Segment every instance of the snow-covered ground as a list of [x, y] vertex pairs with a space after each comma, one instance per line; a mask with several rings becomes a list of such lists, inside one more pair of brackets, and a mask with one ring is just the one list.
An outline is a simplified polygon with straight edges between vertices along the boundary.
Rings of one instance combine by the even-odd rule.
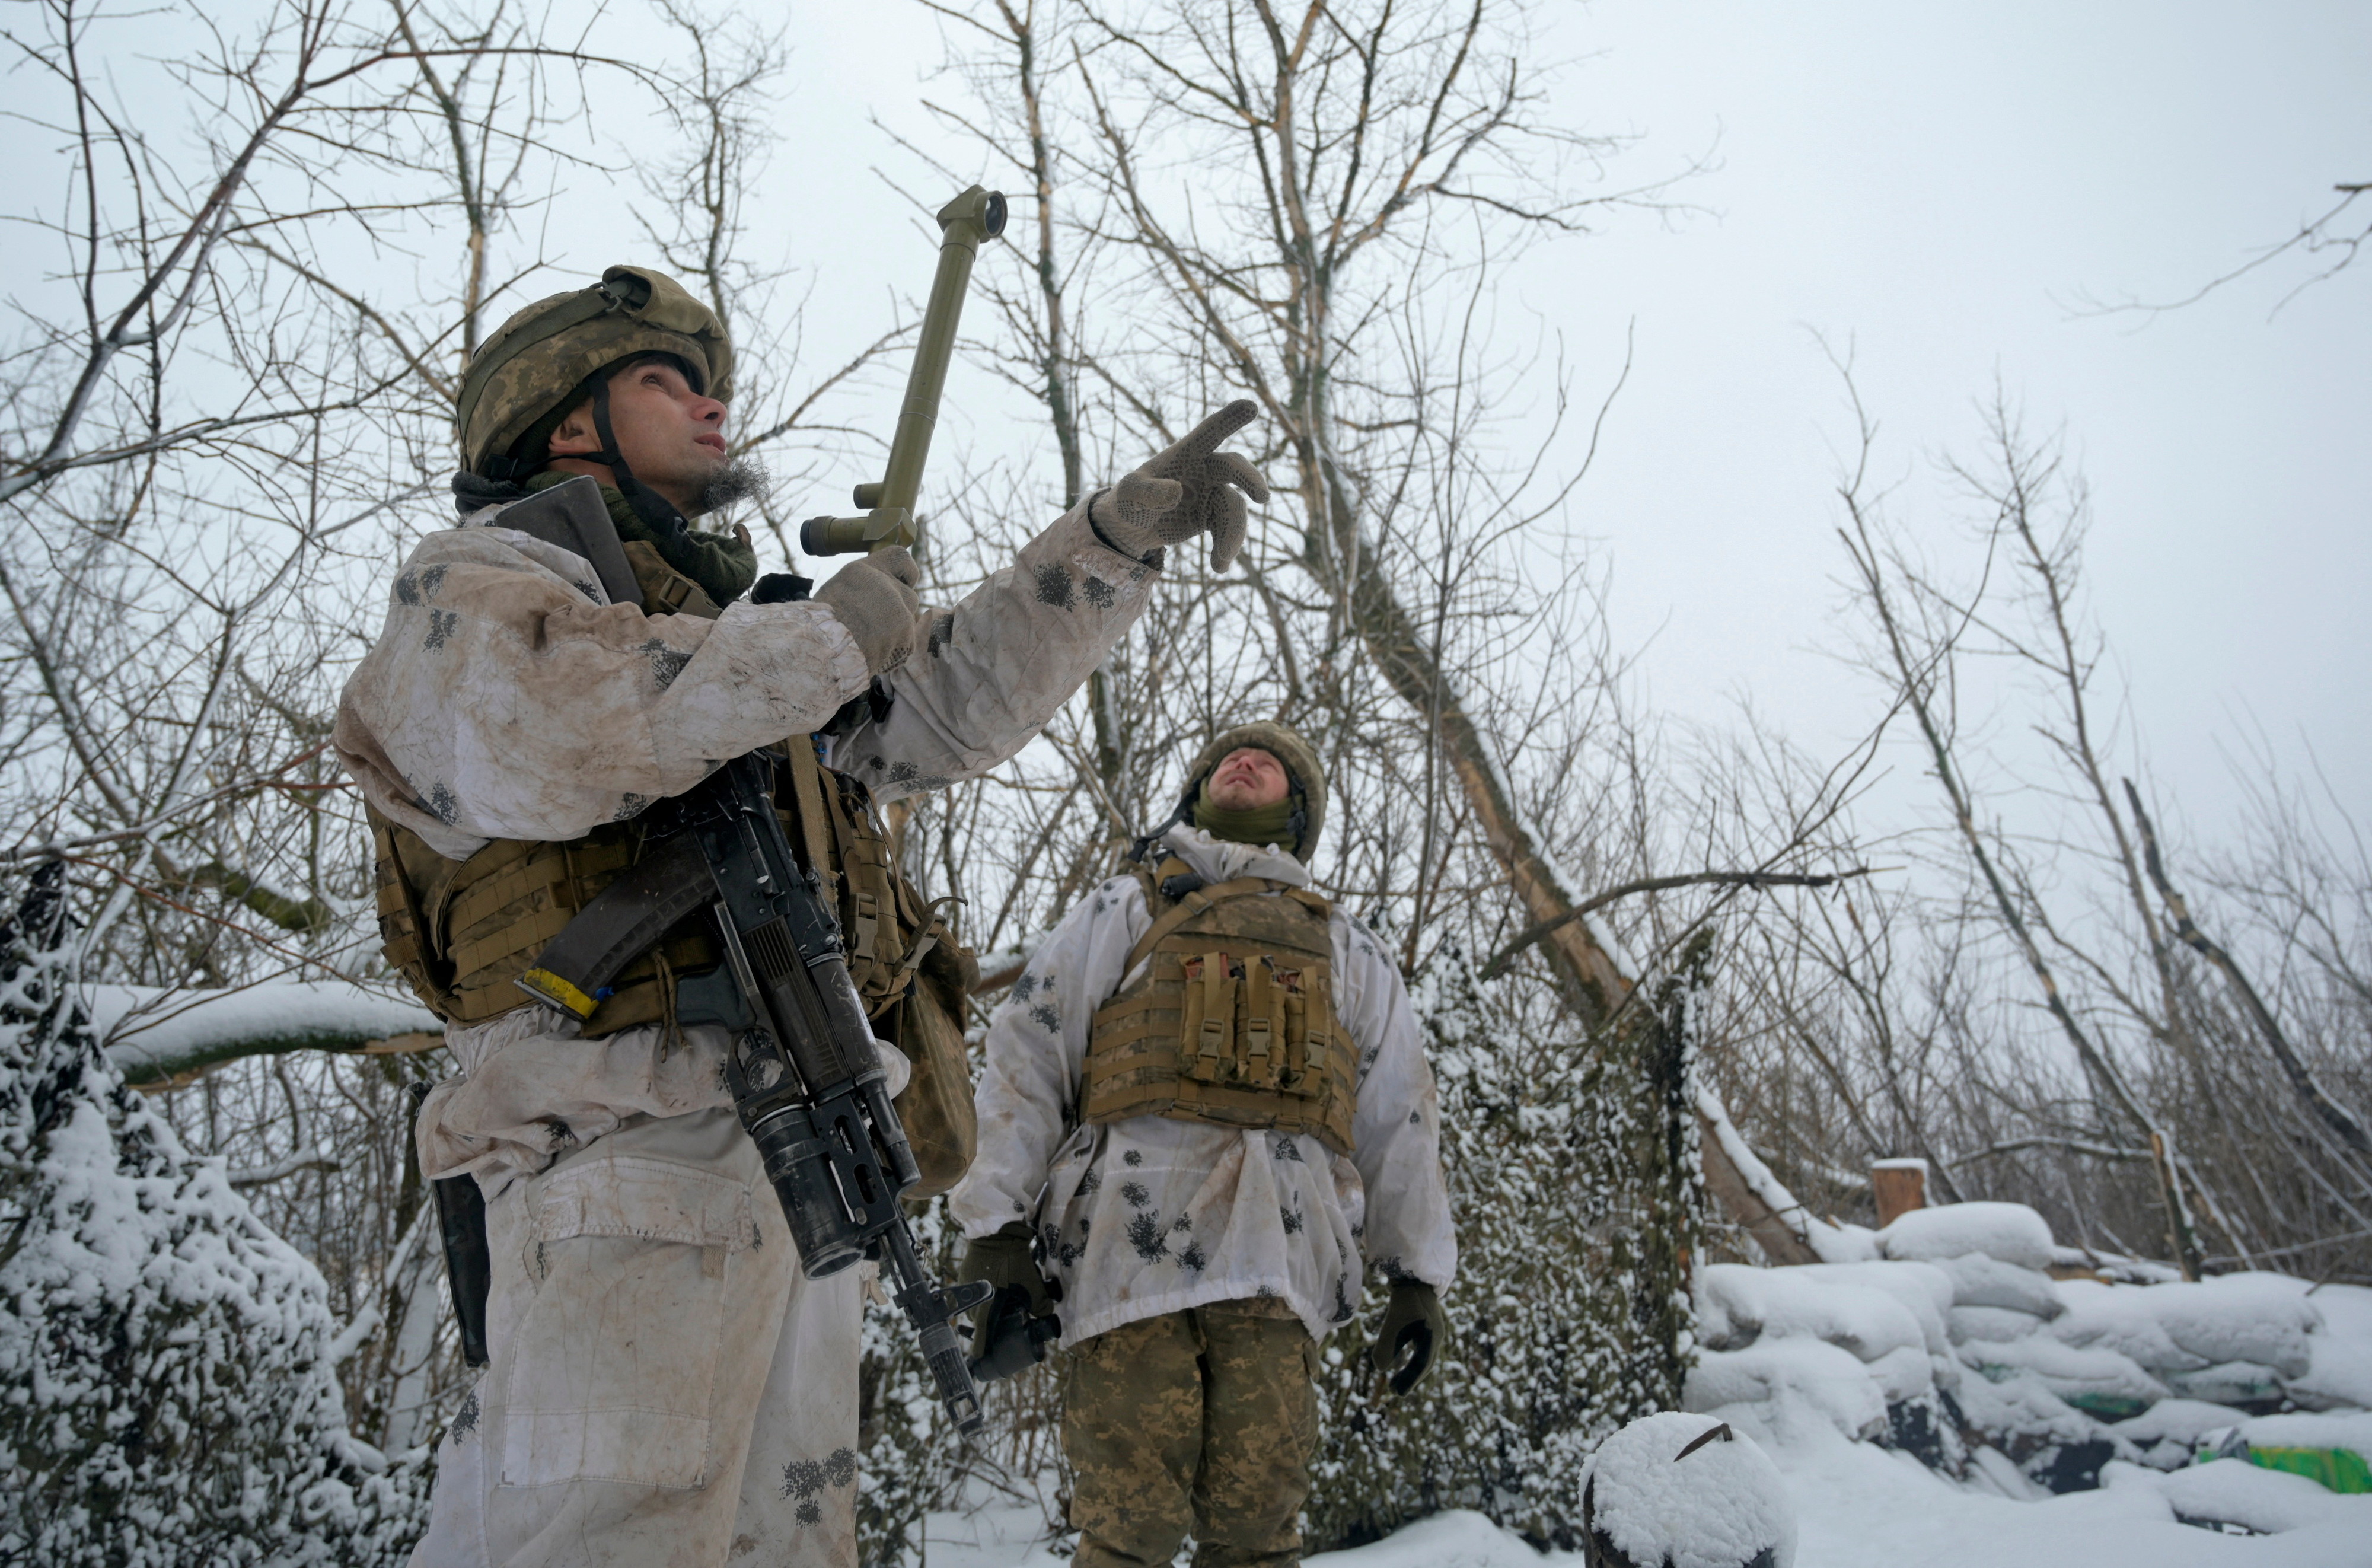
[[[2200, 1485], [2169, 1497], [2165, 1478], [2146, 1470], [2114, 1473], [2102, 1490], [2020, 1503], [1948, 1482], [1900, 1453], [1832, 1437], [1775, 1454], [1795, 1506], [1799, 1532], [1794, 1568], [2364, 1568], [2372, 1562], [2372, 1497], [2339, 1497], [2303, 1479], [2224, 1460], [2192, 1472]], [[1309, 1568], [1583, 1568], [1581, 1552], [1541, 1552], [1476, 1513], [1454, 1512], [1428, 1517], [1371, 1546], [1312, 1556]], [[968, 1516], [932, 1516], [926, 1560], [932, 1568], [1062, 1568], [1066, 1561], [1047, 1549], [1036, 1507], [1011, 1504]], [[2292, 1525], [2279, 1533], [2236, 1538], [2177, 1521], [2184, 1500]]]
[[[1797, 1523], [1796, 1568], [2372, 1568], [2372, 1493], [2352, 1493], [2372, 1455], [2372, 1291], [2258, 1272], [2181, 1284], [2148, 1265], [2087, 1258], [2057, 1247], [2038, 1214], [2008, 1204], [1965, 1204], [1914, 1212], [1883, 1233], [1834, 1227], [1820, 1240], [1828, 1263], [1791, 1269], [1706, 1268], [1699, 1283], [1701, 1362], [1688, 1387], [1689, 1417], [1654, 1417], [1659, 1423], [1727, 1423], [1773, 1459]], [[1377, 1544], [1309, 1559], [1324, 1568], [1512, 1568], [1583, 1562], [1579, 1552], [1540, 1552], [1475, 1513], [1448, 1513], [1420, 1522]], [[1040, 1507], [1016, 1502], [930, 1517], [927, 1561], [936, 1568], [1053, 1568]], [[2323, 1466], [2331, 1485], [2290, 1471]]]

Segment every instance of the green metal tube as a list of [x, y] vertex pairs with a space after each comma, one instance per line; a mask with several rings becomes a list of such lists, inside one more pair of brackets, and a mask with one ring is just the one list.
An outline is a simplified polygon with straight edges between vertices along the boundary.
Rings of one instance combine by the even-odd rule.
[[819, 556], [911, 546], [915, 540], [914, 511], [974, 261], [982, 242], [1001, 234], [1006, 215], [1004, 194], [973, 186], [954, 199], [936, 215], [943, 234], [938, 261], [883, 480], [855, 486], [854, 499], [866, 513], [855, 517], [814, 517], [802, 525], [799, 542], [807, 553]]

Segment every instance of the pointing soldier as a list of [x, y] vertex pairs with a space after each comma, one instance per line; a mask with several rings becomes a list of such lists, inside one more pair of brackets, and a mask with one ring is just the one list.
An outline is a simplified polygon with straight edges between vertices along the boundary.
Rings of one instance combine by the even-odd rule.
[[1310, 889], [1307, 863], [1323, 828], [1327, 785], [1316, 752], [1290, 728], [1259, 723], [1222, 733], [1192, 761], [1179, 810], [1133, 870], [1106, 883], [1071, 912], [1032, 958], [987, 1031], [977, 1158], [948, 1201], [969, 1243], [963, 1272], [1052, 1305], [1045, 1272], [1060, 1285], [1064, 1428], [1080, 1568], [1168, 1563], [1191, 1529], [1200, 1568], [1296, 1563], [1315, 1432], [1318, 1342], [1354, 1314], [1366, 1260], [1391, 1281], [1390, 1302], [1373, 1354], [1398, 1393], [1414, 1386], [1447, 1333], [1438, 1295], [1453, 1277], [1457, 1249], [1439, 1160], [1436, 1098], [1403, 984], [1380, 943]]
[[[662, 273], [628, 266], [520, 310], [473, 355], [460, 389], [457, 527], [426, 535], [392, 579], [384, 629], [343, 692], [334, 743], [369, 806], [386, 956], [444, 1019], [457, 1070], [423, 1102], [416, 1137], [425, 1177], [473, 1178], [485, 1207], [484, 1371], [447, 1435], [420, 1564], [852, 1564], [861, 1294], [858, 1271], [803, 1279], [779, 1204], [722, 1080], [729, 1033], [703, 1011], [724, 957], [705, 912], [686, 919], [620, 972], [584, 1022], [531, 1000], [514, 983], [572, 916], [643, 854], [645, 812], [758, 748], [784, 748], [773, 792], [788, 841], [837, 908], [853, 977], [874, 1028], [924, 1069], [900, 1106], [936, 1186], [959, 1173], [971, 1132], [955, 1026], [968, 960], [893, 866], [870, 806], [993, 768], [1032, 738], [1140, 613], [1170, 546], [1215, 530], [1215, 566], [1231, 561], [1259, 476], [1215, 446], [1251, 415], [1240, 403], [1043, 531], [957, 606], [925, 608], [902, 550], [855, 561], [808, 598], [780, 578], [749, 599], [757, 564], [746, 533], [692, 526], [758, 479], [727, 454], [733, 352], [716, 317]], [[546, 492], [582, 476], [597, 482], [642, 603], [614, 602], [595, 563], [517, 525]]]

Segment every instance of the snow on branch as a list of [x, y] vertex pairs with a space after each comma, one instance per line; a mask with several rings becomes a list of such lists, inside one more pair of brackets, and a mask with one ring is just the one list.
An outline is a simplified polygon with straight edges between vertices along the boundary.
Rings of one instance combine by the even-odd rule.
[[227, 1176], [228, 1184], [236, 1190], [264, 1186], [306, 1170], [335, 1171], [343, 1167], [343, 1162], [327, 1149], [323, 1148], [293, 1155], [267, 1166], [230, 1171]]
[[1769, 1213], [1746, 1222], [1750, 1233], [1774, 1263], [1866, 1261], [1876, 1256], [1870, 1233], [1858, 1226], [1841, 1226], [1815, 1216], [1802, 1204], [1751, 1148], [1731, 1121], [1720, 1098], [1708, 1084], [1697, 1088], [1697, 1106], [1703, 1131], [1717, 1140], [1751, 1199]]
[[414, 1000], [380, 995], [351, 981], [281, 979], [227, 990], [172, 990], [116, 984], [87, 985], [82, 1002], [111, 1063], [137, 1086], [168, 1081], [240, 1057], [309, 1050], [352, 1051], [374, 1048], [424, 1049], [442, 1040], [442, 1024]]

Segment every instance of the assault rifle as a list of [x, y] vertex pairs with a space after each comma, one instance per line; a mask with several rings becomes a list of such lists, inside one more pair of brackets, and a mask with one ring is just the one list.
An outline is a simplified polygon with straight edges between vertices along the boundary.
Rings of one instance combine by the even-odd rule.
[[921, 1260], [899, 1198], [921, 1173], [892, 1105], [872, 1030], [845, 962], [838, 921], [820, 892], [818, 870], [797, 865], [773, 807], [774, 752], [756, 751], [727, 763], [699, 786], [645, 813], [658, 836], [640, 860], [584, 906], [516, 983], [530, 994], [581, 1019], [589, 1017], [619, 972], [688, 916], [711, 912], [726, 954], [717, 985], [687, 993], [679, 1014], [687, 1021], [716, 1021], [734, 1032], [725, 1074], [739, 1119], [762, 1154], [808, 1278], [825, 1278], [869, 1256], [880, 1264], [897, 1304], [914, 1327], [941, 1398], [960, 1431], [974, 1432], [982, 1423], [980, 1394], [949, 1319], [988, 1301], [994, 1288], [982, 1282], [941, 1290]]

